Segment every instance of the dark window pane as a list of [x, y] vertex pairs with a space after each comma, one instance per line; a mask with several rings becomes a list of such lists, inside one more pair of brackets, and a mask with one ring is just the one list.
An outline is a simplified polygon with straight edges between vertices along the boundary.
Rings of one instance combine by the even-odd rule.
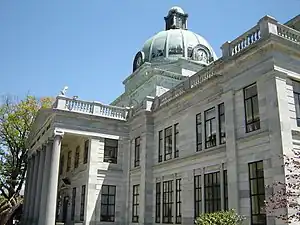
[[101, 194], [101, 215], [100, 220], [103, 221], [110, 222], [114, 222], [115, 217], [115, 213], [116, 195], [116, 186], [110, 185], [102, 185]]
[[112, 163], [115, 164], [117, 163], [118, 147], [118, 140], [112, 139], [107, 139], [106, 137], [104, 145], [104, 162]]
[[265, 205], [264, 200], [265, 202], [265, 187], [264, 182], [263, 165], [263, 161], [259, 161], [257, 162], [249, 163], [248, 168], [249, 166], [249, 178], [250, 192], [251, 214], [251, 220], [252, 224], [263, 225], [267, 224], [266, 223], [266, 215], [264, 207]]

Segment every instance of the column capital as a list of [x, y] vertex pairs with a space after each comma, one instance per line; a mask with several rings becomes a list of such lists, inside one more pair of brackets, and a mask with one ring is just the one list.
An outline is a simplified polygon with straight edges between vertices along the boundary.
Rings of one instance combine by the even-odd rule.
[[56, 136], [60, 136], [62, 139], [64, 135], [64, 131], [58, 130], [59, 129], [54, 129], [54, 139]]

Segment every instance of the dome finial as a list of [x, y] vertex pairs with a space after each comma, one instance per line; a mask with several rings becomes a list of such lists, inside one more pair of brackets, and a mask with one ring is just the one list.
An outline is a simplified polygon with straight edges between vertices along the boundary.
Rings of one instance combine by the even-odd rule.
[[182, 8], [177, 6], [173, 6], [168, 12], [168, 16], [164, 17], [166, 24], [166, 30], [175, 29], [187, 29], [187, 22], [188, 14], [186, 14]]

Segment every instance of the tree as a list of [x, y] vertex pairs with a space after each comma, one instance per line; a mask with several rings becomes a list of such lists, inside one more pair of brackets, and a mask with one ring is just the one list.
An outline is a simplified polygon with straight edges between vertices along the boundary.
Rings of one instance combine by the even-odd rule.
[[49, 107], [52, 102], [52, 98], [46, 98], [38, 99], [32, 96], [28, 96], [24, 99], [20, 101], [14, 99], [6, 96], [0, 105], [0, 195], [8, 201], [14, 199], [18, 199], [19, 194], [24, 184], [27, 167], [27, 156], [28, 150], [26, 145], [26, 141], [30, 132], [30, 129], [39, 109], [42, 108]]
[[195, 221], [197, 225], [241, 225], [244, 219], [245, 218], [239, 215], [233, 210], [228, 210], [230, 211], [223, 211], [211, 213], [205, 213], [200, 215]]
[[269, 196], [266, 200], [266, 211], [270, 214], [283, 221], [289, 223], [294, 223], [292, 222], [300, 223], [300, 201], [299, 203], [300, 197], [300, 152], [293, 150], [293, 154], [290, 156], [284, 155], [280, 157], [284, 162], [282, 166], [285, 170], [285, 182], [281, 181], [274, 181], [271, 185], [267, 185], [267, 188], [271, 189], [272, 191]]

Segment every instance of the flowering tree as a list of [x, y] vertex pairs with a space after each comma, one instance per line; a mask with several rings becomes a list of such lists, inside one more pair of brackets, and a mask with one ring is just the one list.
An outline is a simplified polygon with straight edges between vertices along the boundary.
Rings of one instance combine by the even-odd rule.
[[28, 150], [26, 144], [27, 139], [30, 132], [31, 126], [36, 116], [39, 109], [45, 107], [49, 107], [53, 100], [49, 98], [38, 99], [32, 96], [28, 96], [24, 99], [19, 101], [14, 99], [11, 97], [4, 96], [2, 101], [0, 103], [0, 196], [2, 200], [0, 206], [1, 224], [7, 224], [2, 221], [8, 221], [8, 224], [11, 224], [11, 217], [17, 209], [22, 203], [22, 199], [19, 198], [19, 194], [24, 184], [27, 167], [27, 156]]
[[292, 222], [300, 223], [300, 201], [299, 203], [300, 197], [300, 153], [294, 150], [293, 151], [294, 155], [290, 156], [284, 155], [281, 157], [284, 161], [285, 175], [285, 182], [280, 181], [276, 181], [271, 185], [267, 186], [267, 188], [271, 188], [273, 190], [269, 197], [267, 198], [266, 203], [266, 211], [272, 215], [274, 215], [276, 218], [288, 223], [294, 223]]

